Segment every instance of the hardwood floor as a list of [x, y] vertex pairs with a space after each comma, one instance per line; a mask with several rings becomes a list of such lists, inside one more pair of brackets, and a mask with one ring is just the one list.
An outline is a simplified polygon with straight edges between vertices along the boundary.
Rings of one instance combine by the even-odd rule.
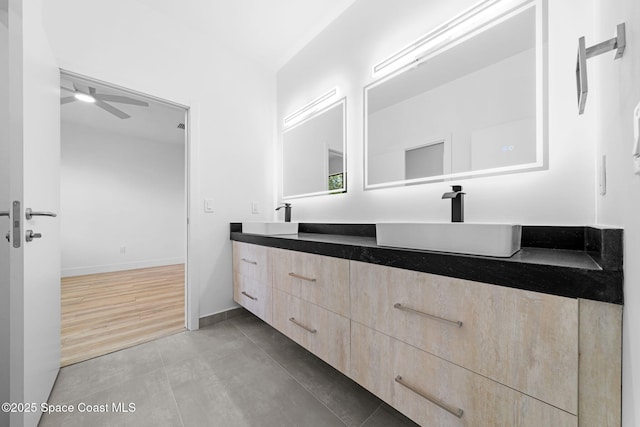
[[125, 348], [184, 330], [184, 264], [62, 278], [61, 286], [61, 366], [65, 366]]

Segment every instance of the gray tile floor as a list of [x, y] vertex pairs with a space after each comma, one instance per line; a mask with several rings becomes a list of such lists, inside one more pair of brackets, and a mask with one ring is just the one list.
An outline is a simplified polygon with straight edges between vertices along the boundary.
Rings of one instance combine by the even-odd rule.
[[[338, 426], [387, 427], [416, 425], [355, 383], [253, 315], [245, 315], [212, 325], [195, 332], [185, 332], [63, 368], [59, 375], [49, 400], [49, 405], [72, 405], [74, 413], [62, 412], [43, 415], [40, 426], [137, 426], [225, 426]], [[124, 408], [134, 405], [129, 412], [117, 412], [119, 403]], [[96, 409], [103, 412], [89, 412], [88, 409]]]

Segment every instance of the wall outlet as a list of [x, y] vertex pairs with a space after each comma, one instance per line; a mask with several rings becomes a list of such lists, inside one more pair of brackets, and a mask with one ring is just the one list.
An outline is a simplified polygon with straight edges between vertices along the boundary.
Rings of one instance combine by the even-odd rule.
[[258, 201], [251, 201], [251, 213], [254, 214], [260, 214], [260, 205]]
[[120, 249], [120, 254], [124, 254], [122, 255], [126, 254], [126, 246], [121, 246]]

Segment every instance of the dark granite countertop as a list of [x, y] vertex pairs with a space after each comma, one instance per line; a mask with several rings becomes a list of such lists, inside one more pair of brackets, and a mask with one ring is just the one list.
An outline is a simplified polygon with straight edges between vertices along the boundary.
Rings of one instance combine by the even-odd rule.
[[458, 278], [574, 298], [583, 298], [623, 305], [622, 240], [622, 230], [587, 227], [523, 227], [522, 249], [509, 258], [502, 258], [398, 248], [383, 247], [376, 244], [375, 229], [371, 224], [360, 225], [350, 224], [300, 224], [299, 235], [264, 236], [242, 233], [241, 224], [231, 223], [231, 240], [388, 266]]

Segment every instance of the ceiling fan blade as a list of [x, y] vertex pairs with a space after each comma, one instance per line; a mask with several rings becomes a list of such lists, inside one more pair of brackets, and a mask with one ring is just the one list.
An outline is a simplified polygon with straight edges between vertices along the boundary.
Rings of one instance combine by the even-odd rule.
[[148, 107], [149, 105], [147, 102], [141, 101], [124, 96], [117, 95], [101, 94], [94, 94], [94, 97], [98, 100], [134, 105]]
[[121, 119], [125, 119], [130, 118], [130, 116], [122, 111], [108, 104], [101, 100], [96, 99], [95, 105], [116, 116], [120, 118]]
[[70, 96], [68, 97], [64, 97], [60, 99], [60, 101], [61, 105], [76, 101], [77, 99], [76, 100], [75, 96]]
[[68, 88], [63, 86], [60, 87], [60, 88], [69, 92], [75, 93], [76, 91], [73, 89]]

